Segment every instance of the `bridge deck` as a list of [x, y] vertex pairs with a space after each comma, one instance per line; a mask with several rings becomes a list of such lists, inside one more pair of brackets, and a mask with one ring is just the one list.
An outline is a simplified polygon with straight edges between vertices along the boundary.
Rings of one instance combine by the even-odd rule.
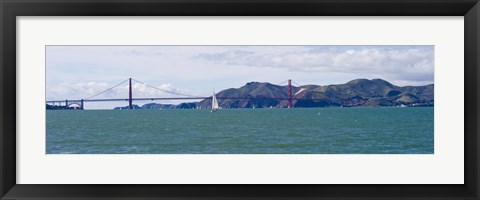
[[[165, 97], [160, 97], [158, 98], [132, 98], [133, 101], [144, 101], [165, 100], [189, 100], [210, 99], [213, 97], [171, 97], [173, 98]], [[229, 99], [250, 100], [288, 100], [288, 98], [272, 98], [262, 97], [258, 98], [252, 97], [217, 97], [217, 99]], [[129, 101], [129, 98], [117, 98], [115, 99], [84, 99], [83, 102], [102, 102], [121, 101]], [[45, 102], [48, 103], [64, 103], [65, 101], [72, 102], [80, 102], [83, 100], [81, 99], [76, 99], [72, 100], [66, 99], [68, 100], [50, 100]], [[297, 98], [292, 98], [292, 100], [328, 100], [328, 99], [304, 98], [301, 99]]]

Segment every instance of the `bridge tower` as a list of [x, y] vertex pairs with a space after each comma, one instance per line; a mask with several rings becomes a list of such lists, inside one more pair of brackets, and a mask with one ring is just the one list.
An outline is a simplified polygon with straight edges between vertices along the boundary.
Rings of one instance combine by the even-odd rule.
[[132, 104], [132, 78], [129, 78], [129, 101], [128, 99], [129, 103], [129, 109], [133, 109]]
[[289, 79], [288, 82], [288, 108], [292, 108], [292, 90], [291, 83], [291, 79]]

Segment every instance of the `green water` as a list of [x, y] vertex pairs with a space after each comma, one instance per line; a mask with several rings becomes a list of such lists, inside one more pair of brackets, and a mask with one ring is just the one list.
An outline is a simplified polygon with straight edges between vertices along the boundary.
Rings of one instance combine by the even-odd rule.
[[434, 110], [431, 106], [423, 108], [335, 108], [285, 109], [223, 109], [214, 113], [204, 109], [194, 110], [87, 110], [80, 111], [70, 110], [47, 110], [46, 143], [46, 153], [51, 154], [63, 154], [67, 153], [80, 154], [430, 154], [434, 153]]

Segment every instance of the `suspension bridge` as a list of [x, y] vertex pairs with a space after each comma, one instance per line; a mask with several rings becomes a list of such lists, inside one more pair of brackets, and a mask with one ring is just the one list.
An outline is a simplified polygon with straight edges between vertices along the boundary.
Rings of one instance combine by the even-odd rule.
[[[133, 110], [133, 101], [144, 101], [167, 100], [199, 100], [212, 99], [212, 96], [195, 96], [167, 90], [152, 86], [141, 81], [136, 80], [132, 78], [129, 78], [105, 90], [94, 95], [90, 96], [86, 98], [76, 99], [54, 100], [50, 100], [46, 101], [47, 105], [71, 107], [75, 107], [83, 111], [85, 103], [90, 102], [110, 102], [121, 101], [128, 102], [128, 108]], [[282, 82], [282, 84], [287, 83], [288, 96], [284, 98], [253, 97], [236, 97], [220, 96], [216, 96], [217, 99], [227, 99], [250, 100], [286, 100], [288, 103], [288, 108], [292, 108], [292, 100], [326, 100], [324, 99], [301, 99], [295, 98], [292, 89], [292, 80], [288, 79], [290, 80]], [[141, 84], [149, 88], [173, 95], [175, 95], [178, 97], [151, 97], [133, 98], [133, 91], [132, 82]], [[118, 87], [127, 82], [128, 80], [128, 98], [97, 98], [101, 95], [113, 90]]]

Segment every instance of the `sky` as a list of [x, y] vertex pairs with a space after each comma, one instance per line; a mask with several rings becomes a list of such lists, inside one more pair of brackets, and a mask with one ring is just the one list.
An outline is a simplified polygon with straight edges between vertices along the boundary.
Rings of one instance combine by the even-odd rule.
[[[291, 79], [297, 86], [311, 84], [319, 85], [342, 84], [354, 79], [363, 78], [371, 79], [380, 78], [399, 86], [434, 84], [434, 46], [46, 46], [46, 100], [86, 99], [130, 78], [140, 81], [156, 88], [194, 96], [211, 96], [212, 90], [219, 91], [230, 88], [238, 88], [252, 81], [279, 84]], [[133, 86], [133, 97], [178, 97], [178, 95], [169, 94], [134, 81]], [[94, 98], [128, 98], [128, 83], [125, 82], [114, 89], [97, 96]], [[125, 106], [126, 102], [116, 102], [92, 103], [85, 104], [85, 109], [108, 109], [118, 106]], [[180, 103], [180, 101], [155, 101], [155, 103]], [[148, 102], [133, 102], [141, 106]]]

